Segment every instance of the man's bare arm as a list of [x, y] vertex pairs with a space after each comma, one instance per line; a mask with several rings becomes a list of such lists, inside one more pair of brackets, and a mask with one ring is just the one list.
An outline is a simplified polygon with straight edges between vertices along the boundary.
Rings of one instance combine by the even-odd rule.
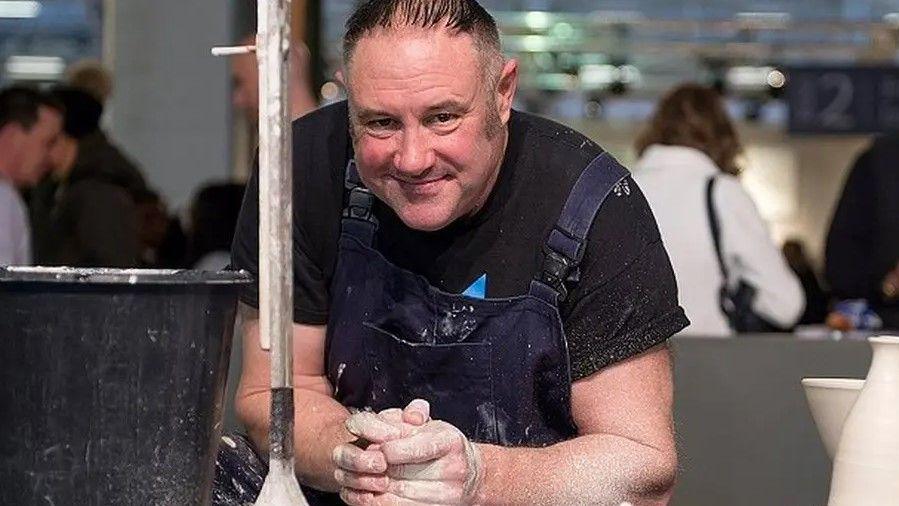
[[[295, 418], [294, 434], [297, 476], [302, 483], [322, 490], [337, 491], [339, 487], [333, 478], [335, 467], [332, 463], [332, 451], [338, 445], [356, 439], [345, 429], [345, 421], [349, 414], [345, 408], [332, 398], [332, 388], [326, 376], [324, 359], [325, 327], [293, 324], [293, 351]], [[270, 409], [270, 353], [260, 347], [258, 314], [256, 310], [242, 304], [240, 309], [242, 318], [242, 333], [244, 341], [243, 368], [235, 402], [238, 417], [247, 427], [250, 437], [259, 448], [267, 452]]]
[[673, 432], [672, 411], [673, 397], [670, 358], [667, 346], [661, 346], [605, 369], [573, 384], [572, 411], [581, 435], [575, 439], [541, 449], [507, 448], [479, 444], [484, 460], [485, 474], [479, 504], [583, 504], [618, 505], [624, 502], [640, 505], [666, 504], [674, 485], [677, 461]]

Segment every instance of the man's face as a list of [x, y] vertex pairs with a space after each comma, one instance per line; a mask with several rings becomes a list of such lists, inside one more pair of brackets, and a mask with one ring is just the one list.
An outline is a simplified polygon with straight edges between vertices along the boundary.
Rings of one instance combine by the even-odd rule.
[[232, 58], [232, 76], [233, 84], [232, 99], [234, 107], [243, 112], [250, 121], [255, 123], [258, 118], [258, 96], [259, 90], [258, 77], [258, 68], [255, 54], [245, 54], [236, 56]]
[[484, 204], [495, 182], [505, 149], [506, 136], [504, 127], [511, 101], [499, 103], [497, 92], [484, 83], [483, 65], [471, 36], [440, 30], [430, 30], [408, 27], [377, 31], [362, 38], [355, 49], [346, 74], [356, 160], [362, 180], [380, 199], [387, 203], [409, 228], [431, 231], [445, 227], [458, 218], [475, 212]]
[[42, 179], [50, 168], [49, 163], [50, 152], [60, 136], [62, 128], [62, 116], [60, 112], [50, 107], [39, 106], [38, 121], [28, 132], [23, 144], [22, 162], [16, 170], [18, 174], [17, 183], [21, 186], [32, 186]]

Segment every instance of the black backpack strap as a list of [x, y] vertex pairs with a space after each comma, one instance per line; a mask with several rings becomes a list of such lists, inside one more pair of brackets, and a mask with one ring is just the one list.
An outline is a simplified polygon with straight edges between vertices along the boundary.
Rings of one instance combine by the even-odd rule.
[[723, 280], [721, 285], [726, 287], [728, 278], [728, 273], [721, 248], [720, 227], [716, 210], [713, 199], [713, 192], [716, 180], [716, 176], [710, 176], [707, 181], [706, 192], [706, 208], [712, 237], [717, 259]]
[[558, 221], [551, 232], [544, 246], [544, 259], [541, 272], [531, 284], [530, 293], [555, 305], [569, 295], [566, 283], [575, 282], [579, 279], [579, 265], [583, 258], [590, 229], [601, 206], [617, 186], [628, 184], [624, 180], [630, 173], [607, 153], [602, 153], [592, 160], [584, 169], [569, 194]]
[[342, 232], [357, 238], [367, 245], [372, 245], [374, 235], [378, 227], [378, 222], [373, 213], [373, 209], [375, 197], [371, 191], [364, 186], [359, 175], [354, 159], [350, 159], [346, 167], [345, 184], [347, 195], [344, 208], [341, 228]]

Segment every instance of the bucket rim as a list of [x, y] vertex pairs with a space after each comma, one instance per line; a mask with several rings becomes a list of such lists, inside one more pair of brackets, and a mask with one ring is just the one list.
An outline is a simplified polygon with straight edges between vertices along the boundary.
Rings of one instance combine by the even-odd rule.
[[47, 267], [16, 267], [0, 266], [0, 284], [28, 282], [94, 284], [159, 285], [209, 284], [222, 285], [247, 284], [253, 280], [247, 271], [204, 271], [181, 269], [131, 269], [97, 268]]

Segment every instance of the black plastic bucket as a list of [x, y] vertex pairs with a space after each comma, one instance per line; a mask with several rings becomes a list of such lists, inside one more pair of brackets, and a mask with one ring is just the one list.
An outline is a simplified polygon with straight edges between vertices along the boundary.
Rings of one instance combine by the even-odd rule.
[[225, 272], [0, 268], [0, 505], [180, 505], [207, 504], [211, 488], [238, 291], [250, 279], [243, 273]]

